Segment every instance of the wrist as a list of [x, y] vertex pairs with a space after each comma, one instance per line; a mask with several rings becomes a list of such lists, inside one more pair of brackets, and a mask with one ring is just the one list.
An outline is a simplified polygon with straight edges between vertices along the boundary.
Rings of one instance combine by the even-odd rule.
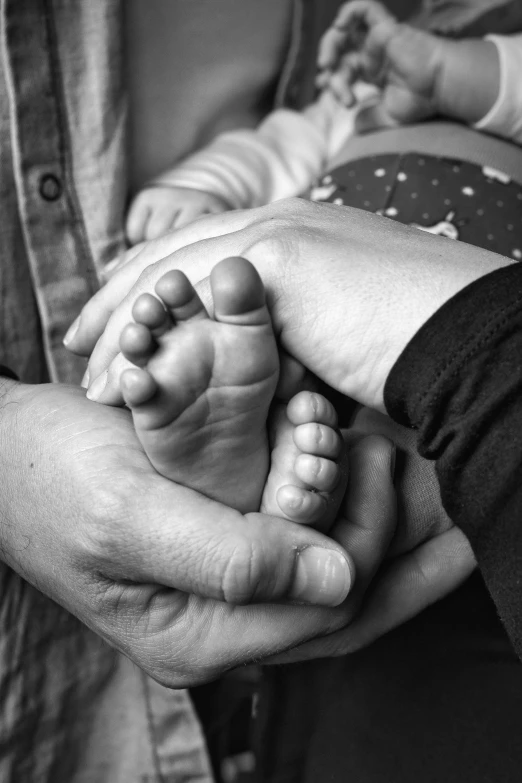
[[437, 114], [444, 116], [451, 117], [453, 105], [456, 99], [455, 92], [455, 70], [459, 67], [458, 62], [458, 43], [444, 39], [438, 39], [435, 58], [435, 72], [433, 96], [434, 107]]
[[484, 117], [496, 101], [500, 87], [500, 60], [496, 46], [491, 40], [473, 39], [458, 41], [440, 39], [437, 57], [438, 63], [434, 97], [438, 113], [444, 116], [456, 119], [469, 124], [474, 124]]

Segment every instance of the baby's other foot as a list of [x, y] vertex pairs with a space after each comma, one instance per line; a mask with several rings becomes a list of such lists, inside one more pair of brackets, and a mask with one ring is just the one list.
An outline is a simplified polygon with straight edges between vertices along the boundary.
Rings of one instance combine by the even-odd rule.
[[264, 286], [255, 268], [243, 258], [229, 258], [219, 263], [212, 271], [210, 280], [214, 303], [214, 320], [209, 317], [196, 291], [183, 273], [173, 270], [158, 281], [155, 289], [158, 299], [147, 293], [138, 298], [133, 309], [134, 323], [128, 324], [121, 336], [120, 346], [125, 357], [137, 366], [122, 373], [121, 386], [123, 396], [132, 413], [138, 437], [153, 466], [162, 475], [241, 511], [258, 511], [269, 464], [267, 417], [278, 379], [279, 363], [276, 343], [266, 303]]
[[334, 521], [346, 487], [347, 477], [347, 463], [343, 440], [337, 428], [337, 416], [334, 406], [322, 395], [315, 392], [301, 391], [291, 399], [287, 405], [279, 405], [272, 411], [270, 428], [272, 449], [270, 470], [262, 499], [261, 510], [265, 513], [286, 518], [291, 521], [313, 525], [326, 532]]

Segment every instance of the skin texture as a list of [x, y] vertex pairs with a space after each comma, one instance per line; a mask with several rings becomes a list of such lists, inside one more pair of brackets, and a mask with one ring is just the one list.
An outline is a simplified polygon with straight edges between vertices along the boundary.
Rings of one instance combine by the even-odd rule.
[[[142, 249], [116, 270], [108, 284], [86, 307], [72, 330], [71, 345], [78, 351], [91, 354], [91, 378], [97, 379], [89, 392], [113, 403], [118, 403], [118, 377], [126, 364], [118, 354], [118, 336], [139, 293], [150, 290], [168, 269], [183, 268], [193, 281], [204, 280], [216, 262], [227, 255], [245, 255], [255, 264], [267, 287], [275, 328], [286, 350], [330, 385], [364, 404], [382, 408], [383, 387], [391, 367], [416, 330], [450, 297], [477, 278], [509, 262], [497, 255], [428, 235], [357, 210], [343, 209], [343, 221], [339, 221], [340, 208], [292, 200], [256, 210], [228, 214], [205, 221]], [[448, 522], [444, 526], [438, 519], [430, 530], [417, 531], [414, 513], [410, 519], [399, 521], [402, 554], [375, 581], [373, 597], [356, 623], [326, 645], [329, 655], [356, 649], [454, 589], [471, 571], [475, 564], [465, 537]], [[350, 493], [358, 492], [352, 483]]]
[[199, 294], [209, 306], [207, 275], [223, 257], [242, 254], [256, 266], [265, 284], [275, 331], [286, 351], [332, 387], [366, 405], [383, 410], [383, 388], [392, 366], [413, 335], [443, 303], [468, 284], [511, 260], [462, 243], [453, 243], [362, 211], [291, 199], [258, 209], [234, 212], [202, 220], [181, 231], [143, 247], [115, 272], [106, 286], [85, 306], [78, 321], [71, 330], [74, 335], [67, 347], [89, 356], [90, 397], [106, 403], [120, 404], [119, 376], [128, 365], [119, 353], [119, 335], [130, 319], [134, 302], [141, 293], [153, 290], [158, 279], [170, 269], [182, 269], [192, 282], [202, 281]]
[[[163, 684], [179, 688], [215, 677], [228, 668], [295, 646], [307, 639], [342, 628], [354, 615], [362, 593], [385, 552], [394, 527], [391, 477], [377, 489], [367, 483], [368, 493], [378, 506], [368, 515], [347, 507], [350, 518], [337, 525], [337, 544], [307, 527], [253, 514], [244, 516], [161, 477], [153, 470], [139, 445], [128, 412], [91, 403], [79, 389], [56, 384], [29, 386], [5, 380], [1, 387], [0, 437], [2, 444], [2, 514], [0, 526], [2, 559], [25, 579], [66, 608]], [[385, 439], [371, 439], [365, 459], [377, 460], [389, 477], [392, 448]], [[352, 540], [360, 525], [374, 528], [362, 545]], [[359, 572], [358, 589], [342, 604], [356, 568]], [[353, 550], [357, 563], [344, 555], [344, 546]]]
[[215, 318], [210, 319], [194, 288], [180, 270], [169, 271], [154, 287], [157, 298], [145, 293], [133, 306], [134, 321], [125, 327], [120, 340], [121, 353], [136, 366], [122, 374], [122, 394], [132, 413], [136, 433], [149, 460], [160, 475], [243, 512], [262, 510], [298, 522], [320, 524], [323, 531], [334, 521], [346, 486], [336, 459], [342, 455], [342, 441], [335, 429], [337, 418], [334, 409], [322, 395], [303, 391], [286, 405], [279, 404], [283, 415], [271, 415], [270, 452], [267, 423], [280, 373], [279, 356], [262, 282], [255, 268], [243, 258], [228, 258], [216, 266], [210, 275]]
[[[295, 656], [318, 655], [318, 648], [300, 652], [299, 644], [326, 634], [324, 654], [335, 654], [348, 644], [353, 648], [405, 618], [401, 604], [358, 625], [355, 635], [348, 627], [386, 553], [395, 529], [395, 497], [392, 480], [392, 445], [375, 435], [351, 444], [350, 465], [354, 480], [332, 534], [337, 544], [309, 528], [256, 514], [243, 516], [160, 477], [152, 470], [136, 440], [128, 413], [88, 402], [79, 389], [54, 384], [33, 387], [6, 381], [2, 385], [0, 435], [4, 444], [1, 537], [2, 559], [29, 582], [69, 610], [158, 681], [171, 688], [199, 684], [245, 662], [258, 661], [295, 647]], [[423, 592], [415, 588], [425, 579], [423, 546], [406, 568], [410, 597], [406, 612], [423, 609]], [[342, 564], [358, 577], [348, 598], [335, 609], [323, 604], [339, 602], [348, 587]], [[453, 559], [445, 557], [444, 576], [447, 584], [459, 576]], [[346, 633], [333, 647], [330, 634], [345, 629]], [[391, 578], [391, 595], [404, 589]], [[290, 605], [296, 602], [322, 603], [324, 606]], [[443, 554], [437, 540], [427, 543]], [[324, 554], [335, 553], [325, 568]], [[308, 564], [308, 579], [299, 563]], [[353, 559], [348, 561], [342, 549], [350, 551]]]

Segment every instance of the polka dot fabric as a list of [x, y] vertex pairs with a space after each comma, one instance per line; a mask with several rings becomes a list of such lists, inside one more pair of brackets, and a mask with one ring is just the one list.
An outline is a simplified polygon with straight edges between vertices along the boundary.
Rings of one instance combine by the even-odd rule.
[[336, 169], [324, 177], [310, 195], [313, 200], [354, 207], [374, 212], [427, 232], [466, 242], [518, 260], [522, 260], [522, 186], [511, 180], [507, 174], [490, 168], [455, 160], [410, 153], [373, 156], [351, 162]]

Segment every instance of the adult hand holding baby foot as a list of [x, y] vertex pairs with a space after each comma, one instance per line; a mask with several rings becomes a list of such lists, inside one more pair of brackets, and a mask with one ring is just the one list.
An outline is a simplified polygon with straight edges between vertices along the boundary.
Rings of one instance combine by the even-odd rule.
[[[107, 327], [91, 359], [92, 374], [109, 369], [103, 400], [117, 401], [121, 361], [118, 357], [120, 332], [131, 318], [133, 304], [143, 291], [153, 291], [158, 280], [172, 268], [183, 269], [194, 280], [205, 278], [218, 260], [226, 255], [245, 255], [254, 263], [266, 283], [275, 329], [285, 349], [334, 387], [366, 404], [383, 408], [384, 385], [393, 364], [414, 333], [451, 296], [472, 281], [508, 261], [465, 245], [450, 245], [442, 240], [352, 209], [349, 220], [339, 221], [337, 208], [310, 204], [297, 200], [253, 211], [221, 216], [199, 223], [197, 238], [193, 226], [169, 240], [175, 253], [167, 258], [169, 239], [162, 239], [131, 261], [84, 310], [73, 346], [92, 347], [107, 323]], [[369, 638], [401, 622], [446, 593], [466, 577], [474, 562], [464, 535], [456, 528], [425, 530], [424, 543], [409, 538], [413, 547], [386, 577], [387, 592], [397, 598], [392, 614], [382, 615], [382, 601], [373, 604], [373, 613], [361, 627], [361, 638]], [[410, 588], [414, 572], [418, 574], [419, 590], [412, 594]], [[180, 249], [180, 242], [193, 236], [197, 241], [191, 246]], [[137, 285], [126, 298], [125, 294], [134, 281]], [[156, 253], [160, 260], [148, 267]]]
[[[3, 470], [4, 499], [2, 534], [3, 559], [33, 585], [65, 607], [161, 683], [178, 688], [207, 680], [234, 666], [292, 647], [319, 634], [327, 634], [343, 626], [356, 612], [361, 593], [347, 599], [355, 569], [361, 587], [369, 581], [386, 550], [395, 525], [390, 467], [392, 448], [388, 441], [375, 439], [363, 458], [376, 468], [369, 471], [365, 486], [370, 505], [339, 523], [337, 544], [311, 529], [256, 514], [243, 515], [163, 478], [154, 470], [140, 446], [128, 412], [88, 402], [80, 390], [55, 384], [32, 386], [1, 379], [1, 436], [9, 451]], [[357, 533], [364, 526], [371, 546], [362, 546]], [[378, 518], [380, 524], [369, 529], [368, 523]], [[345, 553], [344, 546], [350, 547], [354, 560]]]
[[[442, 304], [467, 284], [506, 263], [507, 259], [461, 243], [449, 246], [445, 240], [359, 210], [345, 208], [342, 222], [336, 206], [293, 199], [256, 209], [229, 213], [208, 218], [145, 246], [87, 304], [71, 330], [68, 349], [89, 357], [89, 397], [108, 404], [121, 404], [120, 374], [131, 365], [121, 357], [119, 341], [122, 330], [132, 319], [132, 309], [137, 298], [144, 292], [154, 293], [154, 286], [166, 272], [179, 268], [192, 282], [205, 281], [216, 264], [228, 256], [246, 256], [256, 268], [265, 285], [275, 333], [285, 350], [330, 386], [363, 404], [383, 410], [384, 385], [392, 367], [409, 340]], [[205, 304], [211, 303], [207, 284]]]

